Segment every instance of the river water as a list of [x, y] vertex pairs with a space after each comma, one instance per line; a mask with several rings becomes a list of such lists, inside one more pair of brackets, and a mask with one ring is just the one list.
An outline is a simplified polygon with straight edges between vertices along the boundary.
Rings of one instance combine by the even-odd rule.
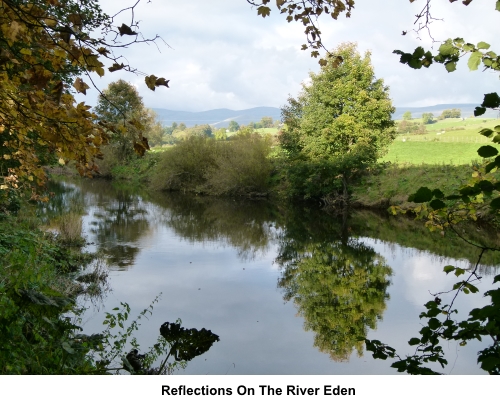
[[[148, 347], [156, 341], [160, 324], [180, 320], [185, 328], [209, 329], [221, 338], [209, 351], [191, 361], [179, 374], [394, 374], [390, 360], [374, 360], [360, 339], [377, 339], [395, 348], [402, 355], [413, 353], [407, 341], [417, 335], [422, 323], [418, 316], [424, 309], [423, 304], [433, 298], [430, 293], [447, 291], [457, 280], [453, 274], [447, 275], [441, 270], [448, 264], [469, 268], [479, 252], [455, 238], [431, 233], [420, 224], [409, 219], [362, 211], [337, 216], [324, 212], [318, 207], [278, 207], [263, 201], [244, 201], [208, 198], [178, 194], [143, 195], [130, 190], [126, 186], [97, 180], [65, 181], [52, 184], [55, 196], [41, 211], [48, 218], [76, 206], [83, 208], [83, 234], [91, 244], [88, 249], [101, 252], [108, 264], [110, 291], [95, 304], [88, 303], [83, 322], [85, 333], [101, 332], [105, 313], [123, 302], [128, 303], [136, 315], [161, 294], [152, 315], [142, 321], [136, 336], [141, 346]], [[445, 369], [434, 368], [448, 374], [481, 374], [476, 354], [482, 345], [470, 344], [463, 347], [454, 342], [445, 346], [449, 363]], [[491, 286], [492, 276], [498, 272], [500, 257], [492, 255], [484, 259], [479, 294], [461, 295], [455, 307], [463, 318], [472, 307], [487, 304], [481, 294]], [[498, 238], [484, 230], [474, 230], [483, 238]]]

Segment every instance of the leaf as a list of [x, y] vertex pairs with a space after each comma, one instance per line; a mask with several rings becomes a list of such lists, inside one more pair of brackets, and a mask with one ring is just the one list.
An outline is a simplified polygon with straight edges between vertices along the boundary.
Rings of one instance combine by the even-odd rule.
[[486, 128], [485, 128], [478, 132], [481, 134], [487, 137], [489, 137], [493, 134], [493, 130]]
[[264, 19], [267, 15], [268, 17], [270, 14], [271, 9], [269, 7], [265, 6], [261, 6], [257, 8], [258, 14], [259, 15], [261, 15]]
[[112, 72], [120, 70], [124, 68], [126, 66], [123, 63], [119, 64], [117, 63], [115, 63], [110, 67], [107, 69], [111, 72]]
[[70, 354], [74, 354], [75, 352], [67, 341], [64, 341], [62, 344], [62, 348], [68, 353]]
[[478, 43], [477, 48], [480, 49], [485, 49], [485, 50], [490, 48], [490, 45], [487, 43], [482, 41]]
[[445, 198], [445, 197], [442, 191], [441, 190], [436, 188], [432, 192], [434, 197], [440, 199]]
[[475, 117], [482, 115], [486, 112], [486, 108], [480, 107], [475, 107], [474, 114]]
[[493, 199], [490, 203], [490, 207], [493, 209], [500, 209], [500, 197]]
[[480, 187], [482, 191], [489, 192], [493, 191], [495, 189], [493, 185], [490, 181], [486, 180], [480, 180], [482, 181], [478, 182], [478, 186]]
[[420, 339], [416, 338], [411, 338], [408, 343], [411, 347], [412, 346], [416, 345], [420, 343]]
[[456, 70], [456, 67], [457, 63], [455, 62], [447, 62], [445, 65], [446, 70], [450, 73]]
[[486, 158], [498, 155], [498, 151], [496, 148], [489, 145], [486, 145], [481, 147], [477, 151], [480, 157]]
[[443, 201], [438, 199], [435, 199], [431, 201], [429, 205], [430, 205], [433, 210], [436, 210], [441, 209], [446, 207], [446, 205]]
[[123, 23], [118, 29], [119, 30], [120, 36], [127, 35], [137, 35], [137, 32], [133, 31], [130, 27]]
[[498, 0], [496, 3], [495, 9], [498, 11], [500, 11], [500, 0]]
[[156, 87], [160, 86], [164, 86], [168, 88], [169, 88], [169, 86], [168, 84], [170, 80], [166, 80], [165, 78], [159, 78], [155, 81], [155, 85]]
[[411, 195], [408, 199], [409, 202], [422, 203], [426, 202], [431, 201], [433, 197], [433, 193], [432, 192], [429, 188], [425, 187], [421, 187], [416, 193]]
[[441, 321], [440, 321], [436, 318], [431, 318], [430, 320], [429, 318], [428, 324], [430, 328], [430, 329], [434, 330], [440, 327], [441, 325]]
[[446, 41], [446, 42], [442, 44], [439, 48], [439, 54], [446, 56], [448, 56], [456, 53], [457, 51], [456, 47], [450, 42]]
[[73, 84], [73, 86], [77, 91], [78, 92], [83, 94], [86, 95], [86, 90], [90, 88], [81, 78], [76, 78]]
[[471, 54], [468, 61], [468, 66], [471, 71], [477, 70], [483, 56], [481, 52], [477, 51]]
[[155, 75], [145, 76], [145, 82], [148, 88], [154, 91], [155, 91], [156, 86], [155, 86], [157, 78]]
[[482, 107], [489, 108], [496, 108], [500, 107], [500, 98], [496, 92], [494, 93], [489, 93], [484, 95], [484, 99], [482, 104], [481, 105]]

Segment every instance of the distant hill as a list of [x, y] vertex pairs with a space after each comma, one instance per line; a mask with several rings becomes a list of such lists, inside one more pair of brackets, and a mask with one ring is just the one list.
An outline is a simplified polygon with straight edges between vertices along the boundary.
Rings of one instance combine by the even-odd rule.
[[246, 125], [252, 122], [259, 122], [262, 117], [268, 116], [273, 118], [273, 120], [281, 120], [281, 109], [273, 107], [257, 107], [255, 108], [241, 110], [217, 109], [200, 112], [192, 112], [178, 111], [156, 108], [152, 109], [158, 114], [158, 117], [164, 126], [170, 126], [173, 122], [186, 124], [186, 126], [190, 127], [203, 124], [209, 124], [217, 128], [227, 127], [232, 119], [242, 125]]
[[[460, 109], [463, 118], [467, 118], [473, 116], [474, 109], [479, 105], [477, 104], [441, 104], [437, 105], [424, 107], [396, 107], [396, 111], [394, 115], [393, 114], [393, 119], [402, 119], [404, 112], [409, 111], [411, 112], [413, 118], [420, 118], [423, 113], [433, 113], [435, 117], [441, 116], [442, 111], [448, 109]], [[482, 117], [489, 118], [496, 118], [498, 115], [498, 111], [488, 110]]]
[[[157, 108], [152, 109], [158, 114], [158, 118], [164, 126], [171, 126], [173, 122], [186, 124], [186, 126], [190, 127], [203, 124], [209, 124], [217, 128], [226, 127], [232, 119], [242, 125], [246, 125], [252, 122], [259, 122], [263, 116], [269, 116], [276, 120], [281, 120], [281, 109], [273, 107], [257, 107], [255, 108], [241, 110], [221, 109], [217, 109], [200, 112], [195, 112], [177, 111]], [[473, 112], [477, 104], [442, 104], [438, 105], [423, 107], [397, 107], [392, 119], [401, 119], [404, 112], [411, 111], [413, 118], [420, 118], [422, 114], [428, 112], [433, 113], [436, 117], [440, 115], [443, 110], [455, 108], [461, 109], [462, 117], [468, 117], [473, 116]], [[486, 118], [496, 118], [498, 113], [490, 110], [483, 116]]]

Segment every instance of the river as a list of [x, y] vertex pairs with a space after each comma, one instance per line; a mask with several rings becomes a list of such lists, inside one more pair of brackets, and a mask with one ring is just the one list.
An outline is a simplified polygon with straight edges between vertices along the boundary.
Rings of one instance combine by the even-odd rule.
[[[325, 212], [316, 206], [282, 207], [263, 201], [245, 201], [209, 198], [179, 194], [142, 194], [116, 183], [94, 180], [65, 180], [50, 185], [55, 197], [41, 209], [41, 214], [50, 219], [77, 204], [83, 211], [83, 234], [91, 244], [88, 249], [100, 252], [105, 257], [109, 270], [109, 291], [97, 302], [88, 302], [82, 325], [86, 333], [102, 331], [105, 313], [123, 302], [128, 303], [136, 315], [161, 294], [152, 315], [142, 321], [136, 337], [143, 348], [155, 343], [161, 323], [180, 320], [185, 328], [209, 329], [221, 338], [209, 351], [189, 362], [185, 369], [177, 370], [176, 374], [396, 374], [389, 360], [374, 360], [360, 339], [377, 339], [395, 348], [401, 355], [413, 353], [407, 340], [417, 336], [422, 322], [418, 317], [432, 293], [449, 290], [456, 280], [454, 274], [447, 275], [441, 270], [448, 264], [469, 268], [479, 252], [455, 238], [430, 232], [414, 220], [366, 211], [356, 211], [340, 216]], [[444, 369], [434, 369], [450, 374], [483, 374], [477, 365], [477, 351], [483, 346], [471, 343], [463, 347], [454, 342], [445, 346], [449, 365]], [[492, 278], [498, 271], [499, 255], [484, 258], [479, 294], [462, 295], [455, 306], [463, 318], [472, 307], [487, 304], [482, 294], [491, 284]], [[480, 238], [498, 237], [479, 229]]]

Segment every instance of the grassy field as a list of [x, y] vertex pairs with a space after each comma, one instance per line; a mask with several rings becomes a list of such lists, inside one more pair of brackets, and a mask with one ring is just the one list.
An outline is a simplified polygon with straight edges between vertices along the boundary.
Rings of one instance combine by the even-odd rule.
[[481, 146], [479, 144], [455, 142], [401, 142], [395, 141], [389, 148], [389, 152], [380, 161], [384, 162], [417, 164], [449, 164], [456, 165], [469, 164], [480, 159], [477, 153], [477, 149]]
[[392, 165], [385, 169], [365, 177], [357, 184], [353, 188], [353, 199], [359, 204], [366, 207], [374, 206], [379, 207], [391, 205], [399, 205], [406, 208], [416, 205], [407, 202], [408, 196], [413, 193], [421, 186], [425, 185], [431, 188], [438, 188], [446, 194], [451, 194], [456, 192], [460, 185], [465, 184], [471, 177], [472, 172], [469, 165], [431, 164], [402, 164], [400, 165]]
[[447, 119], [426, 126], [428, 133], [421, 135], [399, 135], [389, 149], [389, 153], [380, 160], [385, 162], [419, 164], [451, 164], [455, 165], [468, 164], [479, 159], [477, 149], [483, 144], [492, 142], [478, 132], [483, 128], [492, 128], [500, 124], [500, 119], [469, 118], [465, 120], [457, 119]]

